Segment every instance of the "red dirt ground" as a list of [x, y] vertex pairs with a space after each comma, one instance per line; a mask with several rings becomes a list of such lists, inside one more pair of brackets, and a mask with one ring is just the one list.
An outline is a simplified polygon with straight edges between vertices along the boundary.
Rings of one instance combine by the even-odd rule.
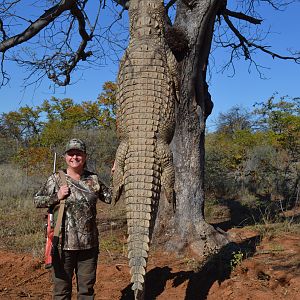
[[[243, 261], [232, 271], [229, 264], [234, 258], [226, 259], [226, 255], [221, 257], [217, 257], [200, 268], [192, 259], [177, 257], [173, 254], [161, 252], [157, 250], [150, 251], [147, 276], [146, 299], [171, 300], [175, 299], [196, 300], [206, 299], [210, 300], [247, 299], [264, 300], [268, 299], [277, 300], [281, 299], [290, 300], [300, 299], [300, 236], [289, 234], [278, 236], [272, 239], [264, 239], [258, 242], [256, 233], [242, 228], [229, 230], [231, 239], [246, 250]], [[41, 299], [51, 299], [51, 282], [49, 272], [45, 270], [42, 262], [28, 254], [13, 253], [0, 249], [0, 299], [18, 299], [22, 298]], [[108, 251], [103, 251], [100, 256], [95, 289], [96, 295], [95, 299], [101, 300], [132, 299], [130, 287], [130, 277], [126, 257], [119, 255], [114, 255]]]

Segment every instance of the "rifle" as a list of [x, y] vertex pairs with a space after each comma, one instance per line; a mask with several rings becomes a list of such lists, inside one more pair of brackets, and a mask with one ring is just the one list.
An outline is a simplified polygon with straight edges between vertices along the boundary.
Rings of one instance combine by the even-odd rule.
[[[57, 208], [55, 207], [51, 207], [48, 209], [47, 224], [47, 236], [45, 250], [45, 268], [48, 269], [52, 267], [52, 258], [53, 254], [57, 251], [59, 242], [59, 233], [62, 222], [64, 211], [65, 203], [65, 199], [64, 199], [60, 201], [59, 208], [56, 223], [54, 227], [54, 208]], [[63, 185], [67, 185], [66, 177], [64, 172], [61, 169], [57, 172], [59, 173], [60, 181], [60, 186]], [[56, 153], [55, 152], [54, 160], [53, 173], [55, 174], [56, 157]]]
[[[46, 236], [45, 255], [45, 268], [48, 269], [52, 267], [52, 244], [54, 233], [54, 220], [53, 207], [52, 207], [48, 209], [47, 220], [47, 222], [46, 227], [47, 225]], [[54, 174], [55, 174], [56, 168], [56, 151], [54, 154], [53, 173]]]
[[47, 220], [47, 234], [45, 250], [45, 268], [48, 269], [52, 267], [52, 242], [54, 234], [54, 230], [53, 211], [49, 209], [48, 211]]

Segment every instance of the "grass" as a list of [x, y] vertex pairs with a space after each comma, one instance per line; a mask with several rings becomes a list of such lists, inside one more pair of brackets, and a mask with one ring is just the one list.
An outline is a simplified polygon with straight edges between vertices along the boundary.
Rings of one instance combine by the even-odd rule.
[[0, 165], [0, 183], [1, 187], [0, 198], [0, 238], [2, 242], [2, 247], [10, 250], [24, 252], [29, 252], [38, 257], [43, 257], [45, 236], [44, 233], [44, 210], [37, 210], [33, 204], [33, 195], [35, 191], [37, 191], [42, 179], [40, 178], [29, 177], [21, 170], [12, 165]]
[[17, 201], [13, 201], [8, 205], [8, 200], [3, 208], [3, 201], [0, 202], [0, 238], [4, 247], [15, 251], [20, 251], [31, 252], [35, 256], [41, 257], [43, 252], [45, 236], [44, 235], [44, 220], [42, 212], [37, 212], [35, 208], [28, 198], [23, 198], [23, 206]]
[[107, 206], [106, 204], [100, 204], [100, 207], [98, 207], [98, 219], [100, 235], [99, 244], [100, 242], [100, 251], [104, 251], [108, 253], [110, 258], [113, 258], [113, 256], [127, 256], [127, 234], [126, 215], [126, 211], [124, 201], [119, 201], [116, 206], [111, 205]]
[[271, 239], [275, 237], [276, 236], [289, 233], [292, 234], [299, 234], [300, 230], [300, 224], [294, 223], [292, 223], [288, 221], [282, 221], [284, 222], [268, 223], [258, 223], [248, 227], [253, 229], [257, 231], [261, 237], [262, 238], [266, 237], [267, 238]]
[[0, 194], [0, 204], [3, 208], [3, 201], [14, 202], [18, 202], [24, 205], [28, 204], [27, 199], [32, 196], [35, 191], [39, 188], [45, 179], [41, 177], [34, 177], [28, 176], [24, 170], [20, 169], [13, 165], [9, 164], [0, 165], [0, 187], [1, 185]]
[[111, 255], [119, 255], [126, 256], [127, 251], [126, 240], [121, 241], [118, 237], [111, 235], [100, 238], [100, 250], [108, 252]]
[[[283, 210], [278, 205], [278, 203], [272, 203], [263, 209], [259, 209], [259, 221], [255, 221], [253, 217], [254, 223], [253, 228], [258, 231], [261, 237], [262, 238], [266, 237], [270, 239], [276, 236], [288, 233], [299, 234], [300, 230], [300, 225], [296, 218], [285, 218], [282, 214]], [[278, 206], [276, 210], [272, 209], [272, 206]]]

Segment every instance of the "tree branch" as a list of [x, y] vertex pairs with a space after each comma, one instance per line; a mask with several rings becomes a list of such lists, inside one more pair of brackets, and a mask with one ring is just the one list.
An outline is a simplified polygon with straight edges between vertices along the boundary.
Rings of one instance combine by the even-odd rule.
[[7, 36], [3, 26], [3, 22], [1, 18], [0, 20], [0, 30], [2, 34], [3, 38], [3, 40], [7, 38]]
[[[8, 11], [15, 5], [21, 1], [23, 0], [14, 0], [16, 1], [12, 1], [8, 3], [3, 3], [2, 5], [4, 6], [1, 8], [2, 12], [6, 12]], [[3, 0], [2, 2], [4, 2]], [[6, 5], [8, 6], [5, 6]]]
[[[86, 52], [84, 51], [87, 45], [88, 40], [82, 40], [82, 41], [74, 55], [72, 55], [71, 59], [63, 65], [60, 69], [62, 70], [61, 72], [57, 74], [57, 73], [54, 69], [52, 72], [48, 71], [47, 73], [48, 77], [54, 81], [57, 85], [61, 86], [65, 86], [69, 84], [70, 82], [70, 75], [73, 70], [76, 66], [79, 61], [82, 60], [86, 60], [89, 56], [93, 55], [91, 51]], [[59, 79], [62, 76], [66, 77], [63, 81]]]
[[125, 11], [126, 10], [129, 9], [130, 1], [131, 0], [111, 0], [116, 3], [118, 4], [116, 5], [121, 5]]
[[[262, 0], [260, 1], [268, 3], [271, 6], [276, 10], [280, 10], [283, 7], [285, 7], [289, 5], [290, 4], [295, 2], [295, 0], [283, 1], [279, 1], [277, 2], [273, 0]], [[282, 2], [284, 3], [281, 3]]]
[[79, 32], [83, 40], [91, 40], [91, 36], [86, 32], [85, 25], [85, 19], [83, 14], [81, 10], [77, 7], [76, 3], [71, 7], [70, 11], [73, 16], [77, 19], [79, 28]]
[[277, 53], [271, 51], [267, 49], [269, 47], [259, 45], [250, 41], [239, 32], [239, 31], [233, 24], [225, 13], [223, 15], [224, 19], [228, 26], [232, 31], [241, 43], [238, 45], [234, 45], [235, 48], [240, 47], [244, 48], [243, 49], [244, 55], [246, 59], [251, 59], [251, 55], [249, 49], [249, 48], [253, 47], [260, 50], [265, 53], [271, 55], [273, 59], [276, 58], [287, 60], [292, 60], [297, 63], [299, 64], [300, 62], [300, 56], [284, 56]]
[[4, 62], [5, 56], [4, 58], [4, 53], [2, 53], [1, 62], [1, 71], [2, 77], [1, 81], [0, 86], [4, 86], [8, 83], [10, 78], [9, 77], [5, 71], [4, 70]]
[[236, 12], [225, 9], [222, 14], [222, 15], [226, 14], [225, 15], [250, 22], [250, 23], [258, 25], [261, 24], [262, 20], [252, 17], [240, 12]]
[[57, 17], [63, 13], [64, 11], [69, 10], [76, 4], [76, 0], [63, 0], [59, 3], [48, 10], [34, 22], [29, 26], [26, 30], [19, 34], [7, 39], [0, 43], [0, 52], [4, 53], [5, 51], [32, 38], [34, 36], [44, 28], [50, 23], [54, 21]]
[[[49, 56], [45, 56], [40, 59], [36, 59], [33, 53], [30, 55], [33, 55], [31, 61], [20, 59], [15, 57], [14, 59], [18, 64], [30, 66], [34, 73], [42, 72], [43, 76], [47, 75], [49, 79], [59, 86], [65, 86], [69, 84], [71, 79], [70, 74], [76, 67], [79, 61], [84, 61], [93, 54], [91, 51], [85, 51], [88, 43], [92, 38], [96, 27], [96, 23], [99, 17], [100, 7], [97, 13], [95, 24], [90, 29], [90, 35], [86, 29], [86, 21], [89, 21], [84, 11], [85, 2], [81, 1], [77, 6], [77, 0], [64, 0], [59, 3], [48, 10], [27, 28], [24, 32], [6, 40], [0, 44], [0, 51], [4, 56], [5, 51], [28, 40], [39, 33], [44, 28], [52, 22], [54, 27], [54, 20], [66, 11], [70, 11], [72, 18], [65, 34], [66, 36], [65, 41], [60, 45], [52, 41], [55, 51], [55, 53]], [[78, 23], [78, 30], [81, 40], [77, 50], [73, 50], [69, 39], [72, 38], [71, 34], [72, 24], [76, 19]], [[51, 30], [51, 26], [47, 28], [50, 32], [50, 36], [51, 41], [54, 36]], [[58, 32], [63, 33], [66, 27], [64, 25]], [[67, 47], [68, 51], [63, 50], [63, 47]], [[44, 47], [49, 50], [49, 46], [45, 45]]]

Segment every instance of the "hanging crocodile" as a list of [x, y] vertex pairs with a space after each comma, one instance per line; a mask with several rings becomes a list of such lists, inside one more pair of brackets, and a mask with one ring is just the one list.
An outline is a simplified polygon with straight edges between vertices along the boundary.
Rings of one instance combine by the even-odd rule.
[[129, 8], [130, 28], [130, 39], [129, 44], [121, 61], [118, 77], [117, 102], [117, 131], [120, 141], [116, 156], [116, 167], [113, 180], [113, 200], [117, 201], [123, 191], [126, 205], [128, 233], [128, 254], [131, 277], [132, 287], [136, 299], [144, 299], [144, 284], [149, 246], [156, 216], [161, 190], [169, 202], [174, 204], [174, 170], [172, 160], [172, 154], [169, 148], [169, 144], [172, 139], [175, 127], [175, 100], [177, 96], [176, 65], [176, 60], [165, 41], [164, 30], [165, 26], [165, 11], [162, 0], [130, 0]]

